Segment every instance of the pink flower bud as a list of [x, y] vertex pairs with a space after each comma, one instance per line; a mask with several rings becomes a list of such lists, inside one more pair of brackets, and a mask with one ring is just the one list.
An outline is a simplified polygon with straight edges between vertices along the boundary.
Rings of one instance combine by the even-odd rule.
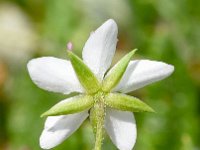
[[67, 45], [67, 49], [71, 51], [72, 51], [73, 47], [73, 46], [72, 42], [68, 42]]

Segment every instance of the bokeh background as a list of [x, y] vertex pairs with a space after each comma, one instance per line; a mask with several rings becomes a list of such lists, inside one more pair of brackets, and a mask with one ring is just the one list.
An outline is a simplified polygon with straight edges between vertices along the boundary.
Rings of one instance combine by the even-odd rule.
[[[1, 0], [0, 3], [0, 150], [40, 150], [38, 141], [45, 119], [38, 116], [54, 104], [66, 97], [65, 95], [57, 94], [44, 91], [36, 87], [29, 78], [26, 67], [27, 62], [32, 58], [49, 55], [66, 59], [66, 43], [71, 40], [74, 45], [74, 52], [81, 56], [82, 49], [91, 31], [95, 29], [108, 19], [113, 17], [119, 26], [119, 40], [114, 63], [129, 51], [135, 48], [139, 49], [134, 59], [153, 59], [162, 61], [175, 65], [175, 71], [172, 76], [162, 81], [133, 92], [132, 94], [143, 100], [155, 109], [158, 112], [154, 114], [144, 113], [135, 113], [136, 117], [138, 130], [138, 137], [134, 150], [200, 150], [200, 1], [196, 0], [47, 0]], [[89, 121], [87, 119], [78, 131], [62, 144], [54, 149], [59, 150], [65, 149], [72, 150], [89, 150], [93, 148], [94, 139]], [[105, 137], [103, 148], [106, 150], [116, 150], [109, 138]]]

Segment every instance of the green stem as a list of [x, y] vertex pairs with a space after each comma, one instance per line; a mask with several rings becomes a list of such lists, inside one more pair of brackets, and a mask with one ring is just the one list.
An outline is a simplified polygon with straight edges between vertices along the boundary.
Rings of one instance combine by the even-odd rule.
[[96, 131], [95, 146], [94, 150], [101, 150], [102, 143], [103, 139], [104, 129], [103, 131], [105, 116], [104, 105], [103, 103], [99, 103], [97, 104], [99, 108], [98, 110], [96, 118], [97, 117]]
[[93, 128], [93, 129], [95, 136], [95, 145], [94, 150], [101, 150], [103, 139], [104, 133], [104, 129], [105, 113], [105, 109], [104, 98], [100, 95], [96, 97], [96, 101], [97, 100], [90, 112], [90, 118]]

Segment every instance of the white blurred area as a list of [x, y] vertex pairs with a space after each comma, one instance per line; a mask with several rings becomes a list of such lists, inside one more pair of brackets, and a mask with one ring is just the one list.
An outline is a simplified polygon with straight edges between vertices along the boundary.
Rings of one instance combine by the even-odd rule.
[[81, 7], [84, 12], [85, 12], [85, 16], [90, 17], [85, 19], [87, 19], [87, 21], [91, 19], [92, 21], [98, 24], [101, 24], [103, 20], [104, 21], [110, 18], [112, 18], [116, 20], [118, 24], [118, 25], [125, 26], [126, 26], [129, 21], [131, 17], [131, 10], [128, 0], [78, 0], [80, 1], [76, 1], [83, 7]]
[[2, 61], [8, 63], [20, 63], [25, 61], [29, 58], [36, 47], [35, 43], [37, 38], [34, 30], [32, 26], [30, 21], [23, 11], [17, 6], [13, 4], [10, 3], [0, 4], [0, 61]]

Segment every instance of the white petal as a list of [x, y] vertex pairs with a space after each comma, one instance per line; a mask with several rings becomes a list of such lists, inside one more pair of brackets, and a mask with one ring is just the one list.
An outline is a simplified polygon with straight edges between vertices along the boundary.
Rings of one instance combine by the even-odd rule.
[[102, 80], [105, 73], [110, 66], [112, 62], [112, 59], [114, 55], [116, 49], [117, 39], [117, 34], [118, 32], [117, 25], [114, 20], [110, 19], [107, 21], [96, 30], [95, 32], [91, 33], [91, 34], [85, 45], [83, 49], [83, 59], [84, 61], [98, 78], [101, 80]]
[[45, 127], [40, 137], [40, 144], [41, 148], [46, 149], [50, 149], [58, 145], [71, 135], [74, 132], [79, 128], [82, 123], [88, 116], [88, 112], [86, 111], [83, 112], [74, 114], [58, 116], [48, 117], [45, 123]]
[[120, 82], [113, 91], [119, 91], [125, 93], [138, 89], [145, 86], [149, 84], [163, 79], [167, 77], [174, 71], [174, 67], [173, 66], [162, 62], [146, 60], [137, 60], [135, 61], [131, 61], [128, 66]]
[[105, 128], [111, 139], [114, 144], [116, 145], [118, 149], [123, 150], [132, 150], [136, 141], [137, 133], [136, 124], [135, 119], [133, 113], [124, 111], [120, 111], [108, 108], [106, 113]]
[[60, 92], [66, 94], [68, 94], [72, 92], [83, 92], [83, 90], [74, 71], [70, 61], [68, 61], [52, 57], [43, 57], [39, 58], [30, 60], [27, 66], [31, 78], [36, 85], [43, 89], [54, 92]]

